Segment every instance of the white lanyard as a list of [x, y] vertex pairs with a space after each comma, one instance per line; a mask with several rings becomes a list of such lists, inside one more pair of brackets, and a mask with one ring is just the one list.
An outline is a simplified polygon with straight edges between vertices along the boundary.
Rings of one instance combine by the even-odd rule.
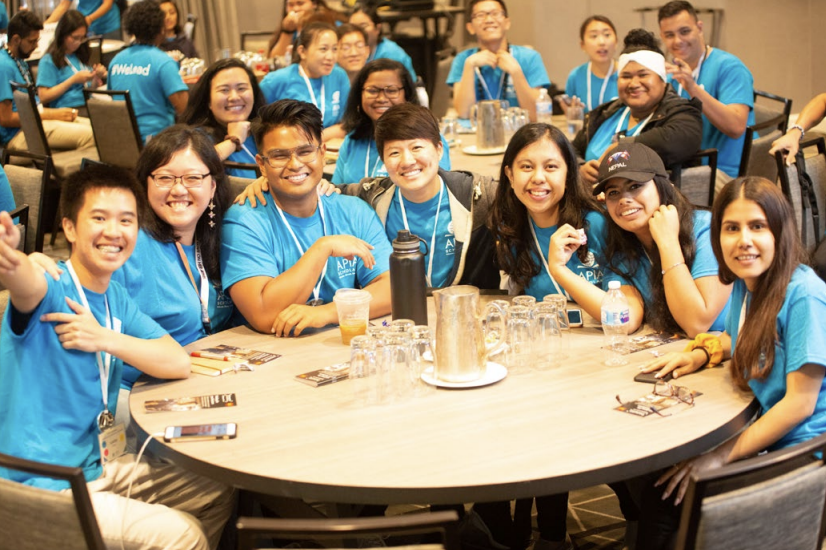
[[574, 300], [570, 296], [565, 290], [560, 287], [551, 274], [548, 262], [545, 257], [537, 237], [533, 220], [529, 220], [529, 226], [536, 246], [543, 266], [550, 280], [554, 286], [558, 294], [565, 296], [567, 300], [572, 301]]
[[[696, 83], [699, 78], [702, 65], [706, 56], [707, 50], [708, 52], [708, 47], [705, 47], [702, 55], [699, 60], [696, 68], [692, 71], [692, 75]], [[679, 84], [677, 93], [682, 96], [683, 89], [683, 85]]]
[[500, 77], [499, 88], [498, 86], [497, 95], [494, 97], [489, 88], [481, 73], [479, 67], [475, 67], [475, 73], [489, 100], [494, 100], [501, 99], [503, 88], [505, 76], [505, 72], [503, 70]]
[[[438, 222], [443, 194], [444, 188], [444, 184], [440, 176], [440, 189], [439, 193], [436, 213], [434, 221], [434, 227], [431, 240], [429, 252], [430, 256], [426, 276], [426, 282], [429, 287], [433, 287], [432, 282], [432, 275], [433, 259], [435, 255], [435, 243], [438, 226]], [[403, 223], [406, 230], [410, 231], [406, 214], [403, 197], [400, 188], [398, 188], [398, 194]]]
[[371, 150], [370, 144], [373, 142], [371, 138], [370, 140], [368, 140], [365, 162], [365, 177], [375, 177], [378, 166], [381, 161], [381, 157], [379, 155], [374, 165], [372, 173], [369, 168], [370, 148]]
[[[111, 354], [100, 351], [95, 353], [96, 361], [99, 371], [103, 405], [103, 410], [98, 417], [98, 422], [101, 432], [114, 425], [114, 418], [108, 408], [108, 387], [111, 364]], [[71, 260], [66, 261], [67, 270], [75, 286], [83, 306], [91, 312], [89, 304], [83, 288], [72, 265]], [[106, 294], [104, 292], [104, 300], [106, 315], [106, 328], [113, 331], [113, 323]]]
[[[283, 222], [286, 226], [301, 256], [303, 256], [305, 252], [292, 228], [282, 210], [274, 200], [273, 202]], [[309, 305], [313, 306], [322, 305], [322, 301], [319, 297], [320, 289], [322, 283], [326, 275], [327, 267], [327, 262], [325, 262], [323, 270], [317, 284], [313, 290], [313, 299]], [[323, 236], [326, 236], [326, 225], [324, 215], [322, 199], [320, 197], [317, 204], [322, 223], [322, 230]]]
[[[614, 63], [612, 59], [609, 71], [605, 77], [602, 84], [599, 97], [599, 104], [603, 103], [608, 82], [612, 75], [614, 70]], [[588, 110], [592, 111], [591, 85], [591, 76], [593, 75], [591, 62], [589, 62], [587, 66], [587, 92]]]
[[176, 246], [187, 274], [199, 298], [201, 309], [201, 319], [206, 333], [211, 335], [211, 325], [208, 311], [209, 295], [209, 283], [198, 244], [195, 247], [195, 251], [196, 267], [200, 276], [200, 291], [196, 284], [190, 268], [188, 260], [181, 244], [176, 242]]
[[[620, 133], [621, 130], [626, 118], [630, 112], [630, 107], [626, 107], [620, 118], [615, 131], [615, 135]], [[641, 122], [637, 125], [637, 129], [629, 137], [634, 137], [640, 134], [640, 133], [647, 123], [653, 116], [654, 112], [653, 112]]]
[[300, 74], [304, 80], [311, 98], [313, 104], [320, 109], [322, 116], [322, 121], [325, 114], [325, 87], [322, 76], [321, 83], [321, 103], [320, 107], [317, 100], [309, 78], [299, 63], [298, 69]]
[[23, 61], [22, 62], [16, 57], [12, 54], [7, 44], [4, 49], [9, 56], [15, 63], [21, 75], [24, 79], [27, 85], [32, 85], [33, 83], [30, 71], [29, 70], [27, 62]]

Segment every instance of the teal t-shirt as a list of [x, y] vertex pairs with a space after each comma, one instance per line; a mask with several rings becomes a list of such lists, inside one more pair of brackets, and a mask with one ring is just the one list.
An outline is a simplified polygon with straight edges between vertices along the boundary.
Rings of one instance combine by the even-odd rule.
[[[404, 199], [404, 210], [406, 214], [409, 230], [427, 243], [427, 252], [425, 256], [425, 271], [429, 276], [428, 286], [440, 288], [451, 284], [447, 279], [454, 265], [455, 253], [455, 236], [449, 201], [449, 193], [440, 176], [441, 191], [441, 199], [438, 193], [432, 198], [422, 203], [415, 203]], [[401, 202], [403, 198], [400, 190], [396, 188], [385, 222], [385, 231], [390, 242], [396, 238], [399, 230], [406, 229], [402, 212]], [[426, 249], [424, 244], [420, 244], [420, 249], [424, 253]]]
[[[585, 216], [585, 230], [587, 238], [588, 254], [585, 262], [581, 261], [575, 252], [567, 263], [568, 268], [579, 276], [594, 285], [601, 288], [605, 270], [604, 261], [604, 251], [606, 239], [606, 224], [605, 215], [596, 211], [590, 211]], [[562, 288], [555, 285], [545, 267], [547, 261], [551, 236], [559, 229], [557, 225], [546, 228], [539, 228], [530, 220], [535, 232], [541, 249], [542, 257], [538, 256], [534, 242], [531, 247], [533, 259], [540, 267], [540, 273], [532, 278], [524, 290], [525, 294], [530, 295], [541, 301], [546, 295], [559, 293]]]

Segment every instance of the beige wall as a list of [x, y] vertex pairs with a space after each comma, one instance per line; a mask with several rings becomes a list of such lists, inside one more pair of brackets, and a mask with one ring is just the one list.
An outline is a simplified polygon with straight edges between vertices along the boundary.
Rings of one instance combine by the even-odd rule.
[[[826, 0], [705, 0], [694, 2], [696, 6], [724, 9], [719, 46], [741, 58], [754, 74], [756, 88], [793, 98], [793, 111], [798, 112], [811, 97], [826, 90], [826, 71], [821, 70], [825, 66], [826, 40], [823, 24], [826, 19]], [[612, 19], [621, 38], [629, 29], [641, 26], [641, 16], [634, 9], [658, 4], [649, 0], [507, 0], [512, 23], [510, 35], [515, 43], [532, 44], [543, 56], [552, 81], [563, 87], [570, 69], [587, 60], [579, 47], [578, 26], [589, 14], [600, 13]], [[282, 8], [282, 0], [237, 0], [240, 30], [271, 30], [277, 26]], [[645, 16], [646, 29], [657, 31], [656, 14], [650, 13]]]

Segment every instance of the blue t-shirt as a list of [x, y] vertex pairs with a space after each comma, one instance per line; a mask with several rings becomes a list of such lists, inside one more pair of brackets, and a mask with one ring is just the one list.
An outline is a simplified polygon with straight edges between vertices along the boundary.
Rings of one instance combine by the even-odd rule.
[[6, 7], [4, 3], [0, 3], [0, 30], [4, 31], [7, 29], [9, 20], [7, 11]]
[[[694, 280], [704, 277], [718, 276], [718, 265], [711, 246], [710, 230], [711, 216], [710, 212], [697, 210], [694, 214], [694, 222], [695, 258], [690, 271]], [[608, 282], [615, 280], [620, 281], [623, 286], [633, 286], [640, 292], [646, 309], [651, 308], [653, 299], [651, 292], [651, 286], [649, 277], [651, 266], [649, 259], [645, 255], [638, 263], [637, 271], [633, 274], [630, 281], [608, 269], [605, 270], [604, 285], [607, 289]], [[713, 331], [722, 331], [731, 300], [726, 305], [708, 330]], [[621, 259], [619, 264], [623, 270], [628, 271], [626, 266]]]
[[[750, 380], [748, 384], [761, 405], [761, 412], [765, 414], [785, 396], [787, 389], [787, 375], [810, 363], [826, 368], [826, 324], [822, 323], [826, 315], [826, 284], [808, 266], [800, 265], [795, 271], [786, 290], [786, 296], [777, 317], [776, 323], [778, 339], [775, 345], [775, 359], [770, 373], [764, 381]], [[788, 447], [815, 437], [826, 431], [826, 378], [824, 378], [813, 413], [771, 446], [770, 450]], [[725, 332], [731, 336], [732, 350], [736, 348], [743, 302], [748, 298], [750, 304], [751, 296], [743, 280], [737, 280], [733, 285], [730, 310], [726, 319]]]
[[[113, 274], [112, 280], [121, 284], [133, 299], [141, 311], [153, 319], [180, 344], [184, 346], [208, 335], [202, 325], [200, 300], [183, 266], [175, 243], [164, 243], [157, 241], [141, 230], [138, 235], [133, 253], [120, 269]], [[223, 292], [219, 284], [213, 283], [208, 285], [209, 292], [208, 311], [212, 332], [218, 332], [228, 327], [233, 311], [233, 304], [228, 294]], [[130, 390], [142, 372], [129, 365], [125, 365], [121, 385], [125, 389]], [[195, 246], [183, 246], [193, 276], [200, 291], [201, 278], [195, 261]]]
[[[12, 112], [18, 112], [13, 97], [13, 92], [10, 82], [27, 83], [26, 79], [18, 67], [17, 63], [11, 57], [7, 50], [4, 47], [0, 52], [0, 101], [10, 100], [12, 104]], [[11, 128], [0, 126], [0, 138], [3, 144], [7, 144], [20, 130], [20, 128]], [[21, 65], [27, 73], [29, 81], [33, 80], [29, 71], [27, 62], [24, 60], [19, 60]]]
[[[754, 103], [754, 84], [752, 75], [746, 66], [736, 56], [714, 47], [703, 62], [697, 82], [713, 97], [725, 105], [734, 104], [741, 104], [749, 106], [748, 125], [752, 125], [755, 121], [753, 109]], [[738, 175], [745, 137], [745, 131], [738, 139], [730, 138], [712, 124], [703, 113], [703, 134], [701, 147], [705, 149], [714, 148], [718, 151], [717, 167], [733, 178]], [[683, 89], [680, 95], [689, 99], [688, 93]], [[674, 89], [679, 91], [679, 83], [672, 82]]]
[[[455, 253], [455, 236], [449, 201], [449, 192], [439, 176], [442, 192], [441, 202], [438, 194], [423, 203], [415, 203], [404, 199], [404, 206], [410, 232], [425, 240], [427, 244], [427, 253], [425, 257], [425, 272], [431, 274], [430, 286], [436, 288], [447, 286], [451, 282], [447, 279], [454, 265]], [[396, 238], [399, 230], [405, 229], [400, 203], [402, 199], [400, 190], [396, 187], [385, 221], [385, 232], [390, 241]], [[424, 253], [426, 249], [420, 242], [420, 250]], [[436, 220], [437, 208], [440, 213]], [[435, 244], [433, 241], [435, 228]], [[432, 255], [432, 270], [430, 267]]]
[[[106, 34], [118, 30], [121, 22], [120, 11], [116, 2], [113, 2], [110, 10], [90, 25], [89, 34]], [[78, 0], [77, 10], [81, 12], [85, 17], [97, 10], [102, 4], [104, 0]]]
[[[618, 72], [614, 69], [608, 79], [602, 98], [600, 96], [605, 79], [598, 77], [588, 70], [589, 63], [585, 63], [571, 70], [566, 83], [565, 93], [570, 97], [577, 96], [584, 104], [583, 111], [586, 113], [603, 103], [611, 101], [618, 97], [618, 88], [617, 84]], [[591, 83], [591, 95], [589, 100], [588, 96], [588, 80], [589, 76]]]
[[[221, 260], [223, 287], [228, 291], [235, 282], [258, 276], [276, 277], [292, 267], [300, 259], [301, 254], [279, 214], [273, 197], [266, 205], [253, 208], [247, 203], [240, 205], [234, 204], [225, 215], [223, 226], [223, 242]], [[339, 257], [330, 257], [318, 296], [329, 304], [338, 288], [359, 288], [367, 285], [378, 276], [389, 270], [389, 257], [392, 251], [379, 218], [370, 206], [359, 198], [334, 194], [319, 198], [323, 204], [326, 235], [353, 235], [371, 244], [376, 264], [373, 269], [366, 269], [361, 259], [356, 257], [352, 260]], [[315, 214], [307, 218], [299, 218], [283, 213], [305, 251], [324, 235], [320, 209], [316, 208]]]
[[[51, 55], [47, 53], [41, 59], [38, 65], [37, 78], [37, 87], [51, 88], [69, 79], [77, 72], [92, 69], [80, 61], [75, 54], [69, 54], [65, 57], [68, 63], [62, 70], [56, 67]], [[85, 106], [85, 99], [83, 94], [84, 84], [74, 84], [59, 97], [46, 106], [53, 108], [76, 108]]]
[[413, 82], [416, 82], [417, 76], [413, 67], [411, 58], [402, 47], [393, 41], [383, 37], [377, 44], [375, 52], [368, 58], [368, 62], [377, 59], [384, 58], [394, 60], [400, 62], [409, 72]]
[[597, 128], [586, 149], [585, 161], [599, 160], [602, 155], [605, 151], [612, 143], [615, 135], [620, 132], [624, 131], [626, 135], [633, 136], [642, 123], [642, 120], [632, 127], [628, 128], [630, 117], [630, 113], [625, 113], [626, 109], [621, 108], [614, 114], [610, 117], [604, 120], [602, 124]]
[[[321, 110], [322, 104], [322, 88], [324, 97], [323, 124], [325, 128], [333, 125], [339, 122], [343, 114], [343, 109], [350, 91], [350, 82], [346, 72], [336, 64], [331, 73], [320, 78], [310, 79], [305, 79], [299, 71], [299, 63], [294, 63], [289, 66], [267, 74], [259, 84], [268, 104], [281, 99], [293, 99], [313, 103]], [[307, 80], [314, 91], [312, 96], [308, 90]]]
[[10, 212], [16, 208], [16, 204], [14, 198], [8, 178], [1, 165], [0, 168], [0, 212], [5, 211]]
[[[590, 283], [601, 288], [606, 269], [604, 265], [604, 251], [606, 239], [606, 222], [604, 214], [596, 211], [591, 211], [585, 214], [586, 226], [584, 227], [588, 240], [588, 255], [584, 264], [574, 252], [566, 265], [573, 272]], [[542, 249], [542, 258], [538, 257], [534, 243], [531, 247], [532, 258], [540, 267], [540, 273], [532, 278], [524, 290], [525, 294], [532, 296], [541, 301], [546, 295], [559, 293], [558, 292], [543, 264], [547, 262], [551, 236], [556, 232], [559, 226], [553, 226], [546, 228], [539, 228], [530, 220]]]
[[155, 46], [136, 44], [117, 54], [112, 60], [109, 67], [108, 88], [112, 90], [129, 90], [142, 139], [146, 141], [147, 137], [154, 135], [175, 123], [175, 110], [168, 98], [175, 93], [188, 90], [179, 73], [178, 64], [167, 54]]
[[[511, 106], [519, 106], [515, 89], [512, 80], [501, 69], [485, 66], [480, 71], [490, 93], [494, 97], [489, 97], [484, 87], [480, 82], [476, 81], [476, 100], [495, 99], [506, 99]], [[533, 88], [547, 86], [551, 84], [540, 54], [533, 49], [522, 46], [512, 45], [510, 49], [513, 56], [519, 64], [528, 83]], [[476, 47], [459, 52], [453, 62], [446, 83], [451, 86], [461, 80], [466, 59], [480, 50]], [[478, 76], [474, 78], [478, 80]]]
[[[13, 305], [6, 310], [0, 335], [0, 409], [0, 452], [36, 461], [83, 468], [86, 481], [96, 480], [102, 472], [98, 447], [98, 430], [96, 418], [103, 408], [99, 370], [93, 353], [64, 349], [54, 330], [55, 323], [40, 322], [40, 316], [50, 312], [74, 313], [64, 301], [67, 296], [77, 302], [82, 303], [65, 265], [61, 262], [64, 273], [58, 282], [45, 275], [48, 286], [47, 294], [33, 312], [23, 333], [19, 335], [13, 333], [10, 323]], [[105, 293], [115, 326], [121, 324], [121, 333], [142, 339], [157, 339], [167, 334], [160, 326], [141, 312], [123, 287], [113, 281]], [[69, 483], [0, 469], [0, 476], [52, 490], [67, 489]], [[107, 396], [109, 409], [115, 415], [122, 371], [122, 361], [112, 355]], [[84, 290], [94, 316], [105, 327], [106, 321], [104, 295]]]
[[[366, 177], [387, 177], [388, 175], [384, 164], [379, 157], [375, 139], [353, 139], [351, 131], [344, 139], [340, 147], [332, 182], [337, 184], [346, 183], [356, 183]], [[447, 170], [451, 169], [449, 153], [449, 147], [445, 138], [441, 136], [443, 151], [439, 164], [440, 168]]]

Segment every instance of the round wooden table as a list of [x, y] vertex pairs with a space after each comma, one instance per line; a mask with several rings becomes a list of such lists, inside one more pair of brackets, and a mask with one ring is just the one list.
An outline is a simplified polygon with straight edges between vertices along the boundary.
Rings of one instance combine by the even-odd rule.
[[[559, 368], [506, 378], [495, 385], [471, 389], [434, 391], [427, 396], [381, 406], [356, 406], [348, 380], [316, 388], [296, 381], [296, 375], [349, 359], [349, 348], [343, 345], [336, 327], [298, 338], [277, 338], [237, 327], [189, 346], [190, 351], [221, 343], [280, 353], [282, 357], [251, 372], [231, 373], [214, 378], [193, 374], [189, 380], [140, 382], [134, 387], [130, 402], [133, 419], [146, 434], [162, 432], [166, 426], [227, 422], [238, 423], [238, 437], [233, 440], [167, 443], [157, 439], [149, 445], [153, 452], [192, 470], [241, 488], [285, 497], [360, 504], [448, 503], [504, 500], [565, 491], [628, 478], [660, 469], [715, 447], [745, 427], [757, 410], [752, 395], [734, 389], [725, 368], [708, 369], [680, 379], [678, 383], [703, 393], [694, 406], [669, 417], [650, 416], [642, 418], [616, 411], [616, 394], [627, 401], [650, 392], [652, 386], [632, 381], [639, 365], [653, 358], [648, 351], [631, 354], [628, 366], [608, 367], [600, 363], [601, 329], [593, 327], [574, 329], [568, 337], [569, 356]], [[145, 413], [144, 400], [235, 392], [238, 407], [184, 412]], [[676, 343], [656, 349], [680, 349], [685, 343]]]

